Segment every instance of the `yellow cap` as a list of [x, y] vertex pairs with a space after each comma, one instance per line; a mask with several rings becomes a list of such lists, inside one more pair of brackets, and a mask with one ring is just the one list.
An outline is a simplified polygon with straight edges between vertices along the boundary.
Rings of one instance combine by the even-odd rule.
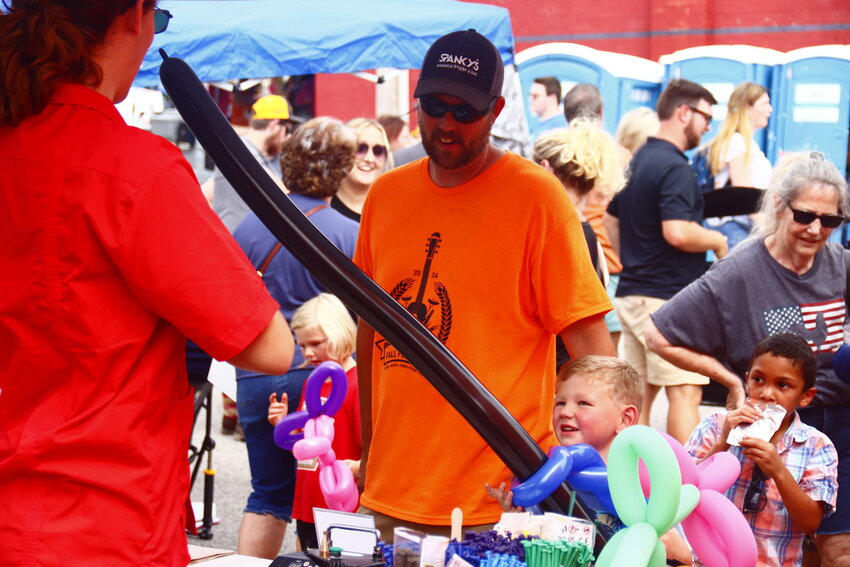
[[253, 119], [290, 119], [290, 108], [288, 102], [284, 97], [277, 95], [267, 95], [257, 100], [252, 107], [254, 114]]

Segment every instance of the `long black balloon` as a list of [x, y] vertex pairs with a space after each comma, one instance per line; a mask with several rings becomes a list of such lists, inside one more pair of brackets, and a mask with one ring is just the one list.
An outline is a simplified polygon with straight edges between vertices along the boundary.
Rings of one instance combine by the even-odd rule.
[[[161, 49], [163, 60], [160, 70], [161, 82], [186, 124], [211, 157], [227, 180], [279, 241], [327, 287], [403, 354], [469, 423], [489, 445], [516, 477], [526, 480], [544, 463], [547, 457], [534, 440], [505, 408], [443, 344], [403, 307], [360, 270], [323, 235], [311, 223], [269, 177], [236, 134], [193, 71], [183, 60], [168, 57]], [[540, 505], [545, 509], [566, 514], [570, 511], [570, 486], [566, 483]], [[592, 518], [578, 498], [574, 504], [573, 515], [587, 519]], [[596, 547], [598, 553], [606, 539], [597, 534]], [[451, 439], [434, 441], [452, 443]]]

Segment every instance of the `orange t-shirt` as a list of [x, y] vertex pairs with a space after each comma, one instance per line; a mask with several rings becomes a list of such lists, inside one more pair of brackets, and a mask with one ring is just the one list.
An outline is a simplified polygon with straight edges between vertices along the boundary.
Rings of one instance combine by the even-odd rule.
[[[354, 261], [373, 279], [419, 318], [482, 382], [539, 443], [547, 447], [553, 443], [551, 428], [555, 359], [554, 335], [580, 319], [610, 311], [611, 304], [592, 266], [578, 217], [556, 178], [528, 160], [509, 153], [475, 179], [458, 187], [440, 188], [430, 181], [427, 158], [386, 173], [372, 185], [364, 209]], [[372, 372], [372, 439], [367, 472], [367, 484], [360, 503], [369, 508], [400, 519], [432, 525], [449, 525], [452, 507], [462, 507], [466, 525], [496, 522], [502, 509], [484, 493], [483, 484], [509, 480], [509, 471], [484, 441], [407, 360], [376, 333]]]

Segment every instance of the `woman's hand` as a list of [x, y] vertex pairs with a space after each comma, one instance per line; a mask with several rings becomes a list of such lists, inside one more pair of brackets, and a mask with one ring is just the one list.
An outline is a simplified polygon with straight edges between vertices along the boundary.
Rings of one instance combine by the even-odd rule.
[[272, 393], [269, 398], [268, 421], [275, 427], [288, 413], [288, 395], [284, 393], [280, 396], [280, 401], [277, 401], [277, 397], [276, 393]]

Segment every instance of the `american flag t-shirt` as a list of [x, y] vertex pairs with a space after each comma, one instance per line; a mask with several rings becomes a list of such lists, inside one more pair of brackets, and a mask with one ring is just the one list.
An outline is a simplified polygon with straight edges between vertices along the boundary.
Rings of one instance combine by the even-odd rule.
[[[846, 312], [846, 307], [843, 299], [836, 299], [827, 301], [774, 308], [763, 312], [765, 323], [769, 335], [785, 332], [794, 332], [792, 328], [800, 324], [807, 332], [796, 332], [805, 338], [815, 353], [822, 352], [835, 351], [843, 342], [844, 337], [843, 328]], [[822, 318], [826, 332], [824, 337], [822, 332], [817, 333], [819, 318]], [[822, 340], [817, 340], [822, 336]]]

